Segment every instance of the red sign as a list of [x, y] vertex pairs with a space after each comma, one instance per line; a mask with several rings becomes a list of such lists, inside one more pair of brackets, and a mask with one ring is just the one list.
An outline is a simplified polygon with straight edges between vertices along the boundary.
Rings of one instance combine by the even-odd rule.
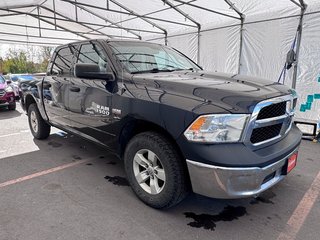
[[293, 155], [288, 158], [288, 160], [287, 173], [288, 173], [296, 166], [298, 155], [297, 151], [296, 153], [293, 154]]

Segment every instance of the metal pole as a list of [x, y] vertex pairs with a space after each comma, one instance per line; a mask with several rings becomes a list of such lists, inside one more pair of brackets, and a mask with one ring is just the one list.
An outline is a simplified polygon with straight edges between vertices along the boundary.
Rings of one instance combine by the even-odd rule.
[[241, 70], [241, 61], [243, 46], [243, 28], [244, 24], [245, 16], [235, 5], [235, 4], [230, 1], [232, 0], [224, 0], [230, 7], [230, 8], [238, 14], [240, 18], [241, 23], [240, 24], [240, 42], [239, 51], [238, 68], [238, 74], [240, 74]]
[[201, 29], [199, 26], [198, 31], [198, 35], [197, 33], [198, 38], [197, 47], [197, 64], [200, 65], [200, 37]]
[[[78, 21], [78, 17], [77, 4], [74, 4], [75, 8], [75, 13], [76, 21]], [[75, 0], [75, 3], [77, 3], [77, 0]]]
[[[82, 6], [78, 6], [78, 8], [79, 8], [98, 18], [104, 20], [106, 22], [114, 23], [114, 22], [102, 16], [87, 8]], [[117, 27], [127, 31], [127, 32], [132, 34], [133, 35], [137, 37], [141, 40], [141, 36], [138, 34], [126, 28], [121, 26], [122, 25], [115, 24], [116, 27], [117, 25]], [[105, 27], [102, 27], [97, 30], [100, 30]], [[73, 3], [71, 3], [74, 5], [77, 5]]]
[[[165, 45], [167, 45], [167, 36], [168, 34], [166, 29], [160, 26], [152, 21], [151, 21], [145, 17], [143, 17], [139, 14], [133, 11], [125, 6], [114, 0], [110, 0], [110, 1], [118, 6], [123, 9], [127, 11], [128, 11], [129, 15], [133, 15], [137, 17], [146, 22], [154, 27], [155, 27], [162, 31], [165, 36]], [[110, 11], [110, 9], [106, 9], [109, 11]], [[119, 12], [122, 13], [124, 12]]]
[[[16, 13], [20, 13], [24, 15], [25, 14], [40, 20], [47, 23], [48, 24], [53, 25], [55, 24], [51, 22], [38, 16], [37, 14], [33, 14], [29, 13], [16, 11], [17, 10], [5, 9], [8, 11]], [[71, 32], [86, 39], [90, 39], [82, 34], [78, 33], [77, 33], [60, 25], [56, 25], [60, 28], [63, 29], [68, 32]], [[3, 10], [2, 8], [1, 10]], [[51, 9], [50, 11], [52, 11]]]
[[[85, 27], [90, 28], [84, 24], [86, 24], [94, 26], [103, 27], [114, 28], [118, 29], [118, 27], [114, 26], [108, 26], [91, 22], [86, 22], [80, 21], [76, 22], [76, 21], [69, 18], [55, 18], [51, 16], [48, 16], [40, 15], [41, 18], [46, 19], [50, 19], [54, 20], [55, 19], [61, 21], [68, 22], [77, 23], [84, 26]], [[0, 10], [7, 11], [23, 15], [27, 14], [27, 15], [35, 17], [36, 15], [36, 17], [39, 15], [35, 14], [27, 13], [20, 11], [13, 10], [2, 8], [0, 8]], [[147, 30], [143, 30], [135, 28], [125, 28], [128, 30], [144, 32], [148, 33], [159, 34], [163, 34], [165, 33], [155, 31]], [[39, 8], [43, 8], [53, 13], [54, 13], [52, 9], [42, 6]], [[56, 12], [56, 15], [59, 15], [63, 17], [64, 16]], [[97, 31], [98, 30], [92, 29], [90, 30], [95, 31]], [[54, 25], [53, 23], [50, 24]], [[101, 34], [98, 35], [101, 36]]]
[[200, 59], [200, 38], [201, 24], [191, 17], [186, 13], [173, 4], [167, 0], [160, 0], [163, 2], [168, 5], [173, 9], [184, 17], [189, 20], [197, 26], [198, 30], [198, 40], [197, 59], [197, 63], [199, 63]]
[[244, 18], [241, 18], [240, 33], [240, 41], [239, 54], [238, 69], [238, 74], [241, 74], [241, 62], [243, 47], [243, 34], [244, 28], [243, 30], [244, 22]]
[[304, 14], [306, 10], [306, 4], [304, 4], [303, 0], [300, 0], [301, 6], [301, 12], [298, 29], [297, 43], [296, 50], [296, 60], [294, 66], [293, 77], [292, 84], [292, 88], [295, 89], [296, 87], [297, 78], [298, 68], [299, 55], [300, 51], [301, 41], [302, 34], [303, 20]]
[[302, 7], [299, 3], [294, 0], [289, 0], [296, 5], [301, 8]]
[[[114, 0], [108, 0], [111, 2], [126, 10], [128, 12], [118, 11], [120, 10], [109, 9], [102, 7], [97, 6], [84, 3], [77, 2], [76, 4], [79, 6], [80, 5], [92, 8], [103, 10], [116, 13], [122, 14], [130, 16], [136, 16], [144, 20], [145, 21], [151, 19], [149, 20], [154, 20], [163, 22], [175, 24], [184, 26], [195, 27], [194, 25], [181, 23], [182, 22], [173, 21], [155, 17], [147, 16], [143, 16], [129, 9], [125, 6], [121, 4]], [[161, 28], [156, 23], [149, 21], [150, 24], [156, 27]], [[59, 0], [62, 1], [71, 3], [75, 3], [73, 1], [67, 0]]]
[[[10, 26], [21, 27], [25, 28], [38, 29], [38, 26], [27, 25], [19, 24], [8, 23], [0, 22], [0, 25], [5, 25]], [[44, 26], [41, 27], [42, 30], [53, 31], [62, 32], [60, 33], [66, 32], [66, 30], [58, 29], [56, 30], [53, 28], [42, 27]], [[86, 34], [86, 32], [82, 32], [74, 31], [70, 33], [81, 35], [78, 34]], [[131, 39], [135, 39], [137, 38], [127, 36], [123, 36], [123, 38]], [[90, 33], [90, 35], [99, 36], [101, 36], [101, 34], [95, 33]], [[120, 36], [113, 35], [111, 36], [118, 37]], [[23, 14], [18, 14], [21, 15]], [[78, 39], [73, 39], [76, 40]], [[51, 25], [53, 25], [52, 23]]]
[[[110, 38], [114, 38], [113, 37], [109, 35], [94, 29], [94, 28], [91, 27], [87, 25], [81, 23], [77, 21], [75, 21], [72, 19], [61, 14], [56, 12], [57, 15], [63, 18], [67, 19], [67, 21], [72, 21], [82, 26], [101, 34], [101, 35], [106, 36]], [[53, 12], [51, 9], [43, 6], [40, 7], [43, 8], [48, 11]], [[43, 16], [42, 16], [42, 17], [46, 18]]]
[[56, 11], [55, 4], [55, 0], [53, 0], [53, 6], [54, 16], [54, 20], [55, 30], [57, 30], [56, 19]]
[[[41, 37], [41, 26], [40, 19], [38, 18], [38, 22], [39, 32], [39, 37]], [[38, 16], [39, 18], [40, 17], [40, 13], [39, 6], [37, 8], [37, 12]]]
[[[165, 11], [171, 8], [172, 7], [165, 7], [167, 8], [163, 8], [155, 11], [150, 12], [146, 14], [145, 14], [139, 16], [143, 17], [157, 13]], [[139, 18], [140, 17], [135, 16], [131, 18], [130, 18], [117, 22], [116, 23], [118, 24], [129, 21]], [[174, 6], [177, 7], [184, 5], [184, 3], [180, 3], [176, 5]], [[186, 3], [190, 3], [195, 1], [197, 0], [191, 0]], [[112, 25], [111, 23], [110, 25]]]
[[165, 33], [165, 44], [167, 47], [168, 43], [168, 35], [166, 31]]
[[163, 3], [169, 5], [171, 9], [173, 9], [184, 17], [192, 22], [199, 28], [200, 23], [199, 23], [194, 19], [188, 15], [188, 14], [181, 10], [176, 6], [167, 0], [161, 0]]
[[180, 3], [185, 3], [183, 4], [188, 5], [202, 10], [214, 13], [220, 15], [227, 17], [228, 17], [240, 20], [240, 18], [227, 14], [221, 13], [221, 12], [210, 9], [203, 7], [193, 4], [185, 2], [181, 0], [173, 0]]

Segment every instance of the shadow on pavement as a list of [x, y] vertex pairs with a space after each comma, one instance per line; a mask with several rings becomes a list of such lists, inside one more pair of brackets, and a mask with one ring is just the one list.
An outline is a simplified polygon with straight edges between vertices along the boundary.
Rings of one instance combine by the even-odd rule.
[[8, 108], [6, 107], [0, 107], [0, 120], [3, 120], [12, 118], [16, 118], [20, 116], [21, 116], [22, 113], [16, 110], [12, 111], [14, 110], [8, 110]]
[[[265, 225], [275, 230], [268, 232], [268, 239], [274, 239], [285, 225], [290, 216], [290, 211], [295, 208], [303, 193], [291, 190], [283, 183], [265, 192], [255, 199], [222, 200], [206, 198], [195, 194], [191, 194], [177, 206], [167, 210], [157, 210], [150, 208], [144, 204], [136, 197], [126, 181], [122, 162], [105, 150], [91, 143], [76, 136], [62, 132], [58, 132], [50, 135], [45, 141], [33, 140], [38, 150], [1, 159], [0, 164], [0, 183], [6, 181], [75, 161], [90, 159], [89, 161], [71, 171], [64, 170], [58, 173], [53, 173], [47, 177], [40, 177], [37, 181], [31, 180], [26, 181], [24, 186], [31, 189], [37, 207], [39, 197], [46, 197], [47, 211], [54, 212], [49, 206], [53, 205], [57, 198], [62, 200], [58, 203], [60, 213], [68, 212], [74, 223], [62, 220], [62, 224], [76, 225], [77, 221], [88, 222], [87, 216], [93, 223], [101, 227], [112, 226], [119, 231], [126, 226], [132, 226], [127, 230], [136, 233], [136, 228], [156, 235], [164, 234], [163, 239], [170, 239], [177, 234], [183, 234], [180, 239], [194, 239], [198, 236], [211, 237], [214, 231], [235, 236], [240, 235], [239, 239], [244, 239], [248, 232], [252, 232], [255, 236], [250, 239], [256, 239], [267, 232], [260, 233]], [[253, 232], [251, 224], [259, 224], [261, 229]], [[299, 181], [298, 177], [292, 174], [290, 182]], [[38, 191], [32, 188], [32, 184], [39, 184]], [[96, 217], [102, 221], [96, 222]], [[43, 189], [49, 189], [46, 193]], [[55, 219], [49, 219], [54, 223]]]

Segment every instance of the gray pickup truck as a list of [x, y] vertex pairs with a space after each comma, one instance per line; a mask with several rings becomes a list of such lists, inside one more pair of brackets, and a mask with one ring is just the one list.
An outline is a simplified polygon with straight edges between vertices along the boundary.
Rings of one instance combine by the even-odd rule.
[[157, 44], [139, 41], [122, 41], [101, 39], [73, 43], [58, 47], [55, 51], [49, 64], [47, 74], [42, 81], [34, 82], [23, 92], [22, 105], [28, 114], [30, 129], [35, 138], [44, 139], [50, 135], [50, 125], [87, 139], [103, 146], [123, 159], [128, 180], [134, 192], [143, 202], [155, 208], [168, 208], [180, 202], [190, 191], [214, 198], [239, 198], [255, 196], [276, 184], [286, 176], [296, 165], [298, 148], [301, 140], [301, 133], [293, 123], [293, 117], [297, 99], [295, 91], [278, 83], [246, 76], [207, 72], [183, 54], [171, 48]]

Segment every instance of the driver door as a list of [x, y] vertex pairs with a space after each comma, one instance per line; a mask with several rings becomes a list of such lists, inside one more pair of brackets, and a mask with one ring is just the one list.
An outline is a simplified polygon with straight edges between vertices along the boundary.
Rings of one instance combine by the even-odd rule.
[[[70, 119], [72, 128], [87, 136], [91, 137], [95, 140], [109, 147], [109, 142], [113, 141], [115, 136], [111, 133], [112, 115], [111, 111], [113, 94], [111, 89], [106, 85], [109, 85], [106, 80], [98, 79], [93, 79], [79, 78], [73, 75], [71, 78], [69, 93], [69, 103]], [[89, 41], [91, 42], [82, 43], [78, 51], [78, 56], [75, 63], [84, 63], [97, 64], [102, 72], [108, 73], [111, 72], [110, 61], [107, 57], [102, 47], [96, 41]]]

